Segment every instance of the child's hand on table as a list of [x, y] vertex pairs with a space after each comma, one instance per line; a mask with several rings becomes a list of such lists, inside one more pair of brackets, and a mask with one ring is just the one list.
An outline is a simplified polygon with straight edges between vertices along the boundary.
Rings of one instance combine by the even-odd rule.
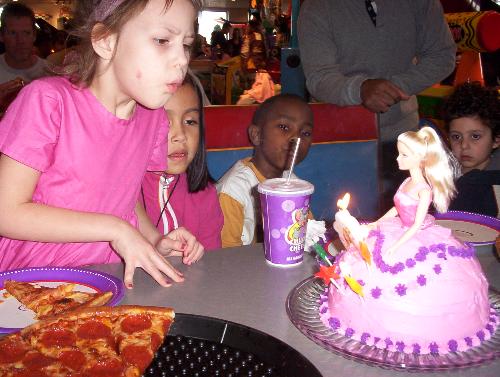
[[164, 278], [163, 273], [175, 282], [182, 282], [184, 279], [182, 273], [177, 270], [165, 259], [163, 255], [150, 244], [135, 228], [128, 224], [123, 224], [125, 225], [120, 232], [118, 237], [111, 242], [111, 246], [123, 259], [125, 264], [124, 281], [125, 286], [130, 289], [133, 288], [133, 279], [135, 268], [139, 267], [145, 270], [149, 274], [163, 287], [168, 287], [172, 285]]
[[180, 227], [172, 231], [167, 235], [162, 237], [158, 242], [156, 246], [158, 251], [164, 256], [182, 256], [183, 263], [189, 265], [201, 259], [204, 253], [204, 247], [189, 231], [182, 227]]

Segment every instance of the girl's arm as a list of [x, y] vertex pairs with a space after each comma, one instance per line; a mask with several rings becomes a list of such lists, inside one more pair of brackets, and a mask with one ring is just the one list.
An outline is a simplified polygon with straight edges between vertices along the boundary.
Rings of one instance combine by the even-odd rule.
[[183, 280], [182, 275], [168, 263], [140, 233], [137, 229], [118, 217], [106, 214], [83, 212], [54, 207], [32, 202], [32, 197], [40, 175], [38, 171], [20, 163], [5, 155], [0, 155], [0, 234], [8, 238], [44, 242], [88, 242], [109, 241], [114, 250], [123, 258], [126, 266], [124, 280], [127, 287], [131, 288], [133, 284], [133, 274], [136, 267], [141, 267], [163, 286], [169, 286], [161, 272], [177, 282]]
[[390, 255], [402, 245], [414, 236], [421, 227], [423, 223], [428, 212], [428, 208], [431, 200], [431, 192], [429, 188], [424, 189], [419, 191], [418, 196], [419, 196], [419, 200], [414, 223], [408, 229], [397, 241], [386, 250], [385, 254]]

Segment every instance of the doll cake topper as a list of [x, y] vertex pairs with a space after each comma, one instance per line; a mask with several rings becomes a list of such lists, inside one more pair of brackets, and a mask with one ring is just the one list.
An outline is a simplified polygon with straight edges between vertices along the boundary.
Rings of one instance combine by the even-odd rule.
[[495, 333], [498, 322], [497, 313], [490, 305], [488, 298], [488, 284], [471, 244], [463, 243], [453, 237], [451, 230], [437, 224], [428, 212], [431, 203], [438, 212], [445, 212], [455, 191], [453, 180], [457, 171], [458, 164], [432, 128], [425, 127], [416, 132], [406, 132], [397, 137], [398, 168], [409, 172], [409, 177], [402, 182], [394, 197], [394, 207], [374, 223], [361, 225], [348, 213], [346, 204], [341, 200], [334, 227], [339, 234], [345, 248], [328, 267], [324, 266], [316, 276], [328, 284], [320, 299], [319, 313], [323, 324], [337, 333], [367, 345], [390, 351], [414, 354], [430, 354], [464, 351], [487, 340]]

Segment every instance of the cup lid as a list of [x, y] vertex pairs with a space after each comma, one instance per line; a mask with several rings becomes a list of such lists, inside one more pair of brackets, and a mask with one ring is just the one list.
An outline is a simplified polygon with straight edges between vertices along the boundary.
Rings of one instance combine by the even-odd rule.
[[312, 194], [314, 191], [314, 185], [307, 181], [300, 179], [290, 179], [288, 183], [286, 178], [274, 178], [272, 179], [268, 179], [263, 182], [259, 183], [258, 188], [259, 193], [282, 195], [303, 195]]

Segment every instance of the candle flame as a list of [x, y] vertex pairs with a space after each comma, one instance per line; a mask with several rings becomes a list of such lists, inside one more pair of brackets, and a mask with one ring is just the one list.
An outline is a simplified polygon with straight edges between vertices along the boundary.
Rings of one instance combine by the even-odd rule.
[[343, 210], [347, 209], [350, 199], [350, 195], [349, 193], [345, 193], [343, 197], [337, 201], [337, 207]]

